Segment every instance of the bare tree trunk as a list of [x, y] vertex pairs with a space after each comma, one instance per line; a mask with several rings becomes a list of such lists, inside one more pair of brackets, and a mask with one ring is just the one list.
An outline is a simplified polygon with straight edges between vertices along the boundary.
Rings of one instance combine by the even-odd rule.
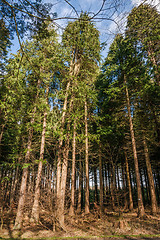
[[108, 193], [112, 192], [111, 191], [111, 180], [110, 175], [111, 177], [110, 171], [111, 173], [110, 169], [110, 165], [111, 164], [107, 163], [107, 167], [108, 177]]
[[[47, 111], [48, 110], [45, 110], [43, 120], [43, 127], [41, 140], [40, 157], [38, 167], [38, 169], [36, 183], [34, 198], [34, 201], [32, 209], [31, 218], [30, 220], [34, 222], [34, 221], [37, 222], [39, 221], [39, 207], [40, 189], [40, 183], [41, 179], [43, 162], [44, 156], [45, 139], [46, 129]], [[48, 97], [49, 87], [47, 87], [46, 92], [46, 107], [48, 104]]]
[[[105, 199], [107, 200], [107, 196], [109, 192], [109, 179], [107, 179], [107, 170], [106, 163], [104, 164], [105, 170], [105, 187], [106, 185], [105, 190]], [[106, 201], [106, 202], [107, 202], [108, 201]]]
[[[61, 159], [62, 155], [62, 151], [63, 139], [62, 136], [59, 142], [58, 154], [57, 169], [57, 188], [56, 186], [57, 192], [57, 205], [60, 199], [61, 193], [61, 180], [62, 164]], [[70, 71], [69, 73], [70, 77], [77, 76], [79, 72], [80, 68], [80, 60], [76, 62], [75, 61], [76, 54], [73, 50], [72, 56], [73, 54], [73, 58], [70, 64]], [[71, 82], [70, 78], [67, 84], [65, 96], [63, 107], [63, 110], [61, 122], [61, 130], [62, 132], [64, 128], [65, 118], [67, 107], [68, 96], [71, 83]]]
[[129, 168], [127, 154], [126, 150], [124, 150], [125, 158], [126, 173], [127, 181], [128, 188], [129, 194], [129, 210], [132, 211], [133, 209], [133, 204], [132, 191], [130, 177], [129, 172]]
[[[149, 182], [147, 174], [147, 169], [145, 166], [143, 169], [145, 179], [146, 187], [147, 203], [148, 204], [152, 203], [151, 202], [150, 193], [149, 185]], [[153, 177], [153, 174], [152, 175]]]
[[4, 131], [5, 124], [2, 124], [2, 127], [0, 137], [0, 145], [1, 143]]
[[[16, 216], [15, 225], [15, 229], [20, 229], [22, 226], [23, 217], [24, 213], [25, 198], [27, 182], [28, 172], [28, 168], [27, 166], [23, 168], [22, 178], [21, 182], [20, 193], [19, 199], [17, 212]], [[30, 155], [31, 146], [32, 142], [33, 129], [31, 126], [29, 133], [27, 148], [27, 152], [25, 156], [25, 163], [28, 163]], [[33, 118], [31, 122], [33, 125], [34, 120]]]
[[64, 229], [65, 229], [64, 217], [65, 215], [65, 198], [66, 188], [67, 176], [68, 162], [69, 146], [69, 134], [67, 134], [67, 138], [65, 147], [63, 153], [63, 160], [61, 178], [60, 193], [60, 197], [59, 202], [57, 208], [57, 215], [60, 226], [61, 227]]
[[[14, 181], [11, 191], [10, 198], [10, 212], [12, 209], [12, 205], [14, 202], [14, 198], [15, 194], [18, 181], [19, 166], [17, 166], [16, 169]], [[20, 161], [21, 160], [17, 161], [20, 162]]]
[[146, 140], [144, 133], [143, 131], [143, 140], [144, 150], [146, 163], [148, 178], [150, 191], [151, 201], [152, 214], [156, 214], [157, 212], [157, 204], [155, 190], [154, 182], [153, 177], [152, 170], [150, 162], [149, 154]]
[[[57, 169], [57, 189], [56, 187], [57, 191], [57, 200], [60, 201], [58, 200], [60, 197], [60, 190], [61, 174], [61, 159], [62, 149], [63, 139], [61, 138], [59, 143], [58, 154]], [[64, 101], [63, 110], [61, 122], [61, 129], [63, 132], [65, 117], [67, 106], [67, 102], [68, 96], [70, 85], [70, 80], [67, 84], [66, 91], [65, 99]]]
[[102, 161], [101, 150], [101, 146], [98, 148], [100, 148], [99, 155], [99, 169], [100, 183], [100, 217], [102, 217], [103, 212], [104, 208], [103, 210], [104, 207], [103, 204], [103, 183], [102, 168]]
[[94, 169], [94, 181], [95, 191], [95, 195], [94, 193], [95, 197], [95, 203], [98, 204], [98, 192], [97, 179], [97, 168], [95, 165], [93, 171]]
[[28, 166], [27, 168], [23, 168], [22, 178], [20, 190], [20, 195], [19, 199], [17, 212], [16, 216], [15, 225], [15, 229], [20, 229], [22, 227], [23, 215], [25, 200], [26, 187], [28, 174]]
[[139, 217], [143, 217], [145, 214], [143, 202], [142, 195], [141, 186], [139, 170], [138, 161], [137, 155], [136, 144], [134, 133], [134, 129], [133, 126], [131, 113], [130, 106], [130, 102], [128, 90], [127, 85], [126, 79], [126, 75], [124, 75], [124, 82], [126, 89], [126, 96], [127, 106], [129, 121], [130, 127], [130, 131], [132, 143], [134, 159], [135, 170], [136, 178], [137, 187], [138, 203], [138, 215]]
[[86, 136], [85, 141], [85, 161], [86, 177], [86, 184], [85, 199], [85, 214], [88, 214], [90, 212], [89, 207], [89, 166], [88, 151], [88, 124], [87, 119], [88, 115], [87, 102], [85, 99], [85, 138]]
[[122, 177], [123, 183], [124, 197], [124, 209], [128, 209], [127, 193], [126, 181], [125, 170], [124, 163], [122, 166]]
[[[67, 176], [68, 160], [69, 148], [69, 144], [70, 126], [70, 119], [67, 125], [67, 135], [65, 145], [63, 152], [63, 160], [61, 172], [60, 187], [60, 191], [57, 196], [57, 214], [60, 226], [63, 228], [65, 228], [64, 220], [65, 208], [65, 196], [66, 190]], [[73, 108], [73, 95], [70, 100], [69, 109], [69, 114], [70, 114]]]
[[[61, 169], [60, 174], [60, 188], [58, 193], [57, 191], [57, 217], [60, 225], [64, 230], [65, 228], [64, 218], [65, 214], [65, 200], [66, 190], [67, 178], [68, 160], [69, 148], [69, 144], [70, 126], [70, 120], [67, 125], [67, 132], [65, 145], [63, 151], [63, 160]], [[70, 99], [69, 109], [69, 113], [70, 113], [73, 107], [73, 98]]]
[[110, 167], [111, 184], [110, 185], [111, 196], [112, 208], [114, 211], [115, 209], [115, 203], [114, 188], [114, 172], [115, 170], [112, 166], [112, 170]]
[[145, 207], [146, 203], [146, 200], [144, 188], [143, 174], [143, 169], [141, 169], [139, 170], [140, 174], [141, 187], [142, 191], [142, 197], [144, 205]]
[[[65, 197], [66, 185], [67, 173], [68, 163], [69, 143], [69, 136], [67, 133], [67, 137], [65, 150], [63, 153], [63, 163], [61, 160], [62, 156], [62, 152], [63, 138], [60, 139], [59, 144], [58, 156], [57, 169], [57, 215], [59, 223], [63, 229], [64, 227], [65, 229], [64, 222], [64, 211]], [[76, 50], [73, 50], [72, 57], [73, 55], [73, 58], [70, 64], [70, 70], [69, 74], [72, 80], [72, 77], [76, 77], [78, 75], [80, 68], [80, 64], [81, 60], [80, 59], [76, 59]], [[61, 129], [63, 132], [65, 120], [65, 115], [67, 111], [67, 106], [69, 90], [71, 82], [71, 80], [69, 80], [69, 82], [67, 84], [65, 97], [64, 101], [62, 117], [61, 122]], [[73, 100], [71, 97], [69, 110], [69, 112], [71, 107]], [[70, 122], [68, 125], [70, 129]]]
[[83, 174], [82, 167], [82, 162], [80, 157], [79, 166], [79, 183], [78, 196], [78, 200], [77, 213], [80, 213], [81, 212], [81, 208], [82, 196], [82, 186], [83, 182], [82, 184], [83, 177], [82, 179]]
[[71, 185], [71, 204], [70, 206], [69, 215], [73, 216], [75, 214], [74, 210], [75, 212], [75, 169], [76, 153], [76, 121], [74, 121], [73, 131], [73, 135], [72, 150], [72, 170]]

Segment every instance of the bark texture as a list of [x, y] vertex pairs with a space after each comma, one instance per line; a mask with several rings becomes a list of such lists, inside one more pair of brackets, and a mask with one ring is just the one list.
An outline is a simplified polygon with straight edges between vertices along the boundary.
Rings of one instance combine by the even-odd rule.
[[134, 130], [132, 120], [130, 105], [130, 101], [129, 96], [127, 85], [126, 79], [126, 75], [124, 75], [124, 82], [126, 90], [126, 98], [128, 114], [130, 127], [130, 132], [131, 136], [132, 144], [134, 159], [135, 172], [136, 178], [137, 189], [138, 201], [138, 215], [139, 217], [143, 217], [145, 214], [143, 202], [142, 196], [141, 185], [139, 169], [138, 162], [136, 146], [136, 143], [134, 134]]
[[150, 193], [151, 201], [152, 214], [156, 214], [157, 212], [157, 204], [155, 190], [154, 182], [153, 177], [152, 170], [150, 162], [149, 154], [146, 140], [144, 133], [143, 131], [143, 141], [144, 149], [146, 164], [147, 171], [149, 184]]
[[101, 147], [100, 145], [99, 156], [99, 170], [100, 184], [100, 217], [102, 217], [103, 211], [103, 183], [102, 168], [102, 160], [101, 151]]
[[[45, 140], [46, 128], [47, 114], [47, 110], [45, 110], [43, 120], [43, 127], [41, 139], [40, 157], [38, 167], [37, 177], [36, 182], [34, 198], [34, 201], [32, 209], [31, 220], [32, 221], [38, 222], [39, 220], [39, 207], [40, 189], [40, 184], [42, 172], [43, 162], [44, 156]], [[49, 88], [47, 88], [46, 91], [46, 107], [48, 104], [48, 96]]]
[[90, 212], [89, 207], [89, 166], [88, 151], [88, 124], [87, 119], [88, 113], [87, 106], [87, 102], [85, 99], [85, 160], [86, 176], [86, 184], [85, 199], [85, 214], [88, 214]]
[[[22, 226], [23, 218], [24, 214], [24, 210], [26, 190], [27, 184], [28, 170], [28, 166], [25, 166], [23, 169], [22, 177], [21, 181], [20, 192], [19, 196], [18, 207], [15, 222], [14, 228], [16, 229], [20, 229]], [[27, 151], [25, 155], [24, 163], [26, 164], [29, 162], [31, 149], [33, 133], [33, 127], [32, 127], [35, 121], [35, 115], [37, 108], [35, 104], [33, 111], [31, 121], [30, 120], [31, 126], [29, 130], [27, 145]], [[37, 93], [35, 99], [35, 103], [36, 103], [38, 98], [39, 92], [40, 82], [41, 84], [40, 78], [37, 83]]]
[[124, 150], [125, 158], [126, 173], [127, 182], [129, 195], [129, 210], [132, 211], [133, 209], [133, 202], [132, 193], [131, 182], [129, 172], [129, 168], [127, 154], [126, 150]]
[[71, 203], [69, 213], [72, 217], [75, 213], [74, 211], [75, 209], [75, 171], [76, 155], [76, 122], [74, 122], [73, 130], [73, 134], [72, 149], [72, 169], [71, 184]]

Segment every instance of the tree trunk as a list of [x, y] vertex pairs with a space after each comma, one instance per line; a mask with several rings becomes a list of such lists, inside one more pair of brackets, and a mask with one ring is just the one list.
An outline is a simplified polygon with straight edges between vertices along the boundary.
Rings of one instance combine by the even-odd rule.
[[[20, 229], [22, 226], [23, 217], [24, 213], [24, 206], [25, 202], [26, 188], [27, 184], [28, 170], [28, 166], [24, 166], [22, 176], [21, 182], [20, 191], [19, 199], [17, 212], [15, 222], [14, 228], [16, 229]], [[30, 122], [31, 124], [31, 126], [29, 130], [27, 146], [27, 151], [25, 155], [25, 159], [24, 163], [27, 164], [29, 161], [31, 149], [33, 133], [33, 127], [32, 127], [35, 120], [36, 106], [35, 106], [33, 110], [33, 112], [32, 117]], [[37, 89], [37, 93], [35, 99], [35, 103], [36, 103], [38, 98], [39, 92]], [[40, 80], [38, 80], [37, 87], [38, 90], [40, 86]]]
[[148, 178], [150, 191], [151, 201], [152, 214], [156, 214], [157, 212], [157, 204], [155, 190], [154, 182], [153, 177], [152, 170], [150, 162], [149, 154], [146, 140], [144, 133], [143, 131], [143, 140], [144, 150], [146, 163]]
[[5, 124], [2, 124], [2, 127], [0, 137], [0, 145], [1, 143], [4, 131]]
[[114, 175], [113, 177], [114, 173], [112, 172], [116, 169], [111, 168], [113, 169], [110, 168], [111, 183], [110, 185], [111, 199], [112, 205], [112, 209], [115, 210], [115, 202], [114, 189]]
[[99, 169], [100, 183], [100, 217], [102, 217], [103, 211], [104, 210], [103, 207], [104, 207], [103, 204], [103, 183], [102, 168], [102, 161], [101, 150], [101, 146], [98, 148], [100, 148], [99, 153]]
[[75, 169], [76, 153], [76, 121], [74, 121], [73, 131], [73, 135], [72, 150], [72, 170], [71, 185], [71, 204], [70, 206], [69, 215], [73, 216], [75, 214], [74, 210], [75, 212]]
[[129, 210], [132, 211], [133, 209], [133, 204], [132, 191], [130, 177], [129, 172], [129, 168], [127, 154], [126, 150], [124, 150], [125, 158], [126, 173], [127, 181], [129, 196]]
[[65, 198], [66, 188], [67, 176], [68, 162], [69, 146], [69, 134], [67, 134], [67, 138], [64, 150], [63, 151], [63, 160], [61, 178], [60, 191], [60, 195], [59, 202], [57, 206], [57, 215], [60, 226], [63, 229], [65, 229], [64, 217], [65, 215]]
[[128, 114], [130, 127], [130, 131], [132, 143], [134, 159], [135, 170], [136, 178], [137, 189], [138, 201], [138, 215], [139, 217], [143, 217], [145, 214], [143, 202], [142, 197], [141, 186], [139, 170], [137, 154], [136, 145], [136, 143], [134, 135], [134, 130], [133, 126], [131, 113], [130, 106], [130, 102], [128, 90], [127, 85], [126, 79], [126, 75], [124, 75], [124, 82], [126, 90], [126, 98]]
[[[64, 230], [65, 228], [64, 218], [65, 212], [65, 195], [66, 191], [67, 177], [68, 161], [69, 147], [69, 143], [70, 125], [70, 119], [67, 125], [67, 134], [66, 139], [65, 146], [63, 150], [63, 159], [62, 166], [59, 173], [60, 174], [59, 185], [60, 183], [59, 190], [58, 192], [57, 190], [57, 217], [60, 225]], [[69, 114], [73, 108], [73, 98], [70, 99], [69, 110]]]
[[107, 166], [108, 178], [108, 191], [109, 195], [111, 191], [111, 176], [110, 171], [111, 173], [110, 168], [110, 164], [108, 162]]
[[[61, 161], [62, 147], [63, 141], [62, 136], [59, 142], [58, 153], [57, 169], [57, 188], [56, 186], [57, 192], [57, 201], [60, 201], [58, 200], [60, 197], [60, 190], [61, 174]], [[63, 131], [64, 125], [65, 117], [67, 106], [67, 102], [68, 96], [70, 85], [70, 81], [67, 83], [66, 92], [63, 108], [61, 123], [61, 131]]]
[[107, 177], [107, 170], [106, 163], [104, 164], [105, 172], [105, 185], [104, 183], [105, 187], [105, 202], [107, 202], [107, 196], [109, 192], [109, 185]]
[[[43, 127], [41, 140], [40, 157], [38, 167], [38, 169], [36, 183], [34, 198], [34, 201], [32, 209], [31, 217], [31, 221], [39, 222], [39, 207], [40, 189], [40, 184], [42, 172], [43, 161], [44, 157], [45, 137], [46, 131], [46, 126], [47, 114], [47, 110], [45, 110], [43, 120]], [[46, 107], [48, 104], [48, 97], [49, 87], [47, 87], [46, 92]]]
[[83, 175], [82, 162], [80, 157], [79, 166], [79, 183], [78, 196], [78, 200], [77, 213], [80, 213], [81, 212], [82, 200], [82, 189], [83, 181], [82, 183], [83, 179]]
[[124, 209], [128, 209], [127, 193], [126, 181], [125, 170], [124, 163], [122, 166], [122, 176], [123, 184], [124, 198]]
[[146, 199], [144, 185], [143, 176], [143, 172], [141, 168], [140, 171], [140, 177], [141, 185], [142, 193], [142, 197], [144, 205], [145, 207], [146, 203]]
[[[65, 200], [65, 193], [64, 188], [65, 190], [67, 186], [63, 187], [63, 188], [62, 192], [61, 189], [63, 184], [62, 183], [66, 182], [62, 179], [61, 175], [63, 175], [63, 167], [64, 167], [66, 172], [66, 170], [65, 166], [68, 166], [68, 158], [67, 158], [61, 162], [62, 152], [63, 139], [61, 138], [59, 142], [58, 158], [57, 165], [57, 213], [59, 217], [61, 223], [59, 224], [64, 225], [64, 212], [63, 214], [61, 212], [63, 208], [64, 203], [63, 200]], [[73, 51], [72, 56], [73, 54], [73, 58], [70, 65], [70, 70], [69, 74], [72, 79], [73, 75], [75, 78], [78, 74], [80, 69], [80, 59], [76, 61], [75, 56], [76, 58], [76, 51]], [[64, 101], [62, 117], [61, 122], [61, 131], [63, 132], [65, 120], [65, 116], [67, 108], [67, 103], [70, 85], [71, 84], [71, 80], [69, 80], [69, 81], [67, 84], [65, 97]], [[71, 98], [70, 105], [71, 106], [72, 99]], [[59, 202], [61, 202], [61, 206], [59, 206]], [[64, 199], [60, 197], [63, 195]], [[69, 151], [68, 149], [66, 152]], [[62, 214], [62, 215], [61, 217], [60, 214]], [[62, 165], [63, 163], [63, 166]], [[65, 173], [64, 174], [65, 176]]]
[[94, 193], [95, 199], [94, 200], [97, 205], [98, 203], [98, 191], [97, 178], [97, 168], [95, 165], [93, 171], [94, 169], [94, 181], [95, 191], [95, 195]]
[[[16, 191], [16, 189], [18, 181], [19, 165], [18, 167], [17, 165], [16, 169], [14, 181], [11, 191], [10, 198], [10, 211], [12, 211], [12, 205], [14, 202], [14, 198]], [[18, 164], [20, 161], [19, 159]]]
[[89, 166], [88, 151], [88, 124], [87, 120], [88, 114], [87, 106], [87, 102], [85, 99], [85, 161], [86, 177], [86, 184], [85, 199], [85, 214], [88, 214], [90, 212], [89, 207]]
[[150, 191], [149, 186], [149, 182], [147, 172], [147, 170], [145, 166], [143, 169], [145, 179], [146, 187], [147, 203], [147, 204], [151, 205]]

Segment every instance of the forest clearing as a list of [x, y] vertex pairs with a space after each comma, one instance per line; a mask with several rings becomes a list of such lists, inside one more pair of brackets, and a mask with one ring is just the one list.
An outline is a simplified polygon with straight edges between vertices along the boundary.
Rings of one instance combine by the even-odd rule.
[[[104, 19], [117, 21], [110, 18], [109, 12], [113, 16], [124, 6], [124, 2], [101, 0], [99, 10], [94, 12], [78, 10], [74, 5], [74, 1], [61, 0], [50, 1], [36, 0], [31, 1], [25, 0], [0, 0], [0, 53], [1, 57], [0, 62], [0, 239], [54, 239], [58, 238], [97, 239], [160, 239], [160, 14], [158, 4], [154, 6], [153, 2], [143, 1], [130, 10], [126, 18], [125, 31], [121, 32], [119, 27], [103, 59], [102, 52], [108, 42], [102, 42], [98, 28], [98, 21], [103, 27]], [[73, 13], [69, 17], [61, 16], [60, 19], [67, 20], [66, 27], [61, 27], [57, 22], [59, 18], [53, 8], [56, 4], [66, 3]], [[14, 40], [16, 35], [20, 48], [14, 54], [9, 52]]]

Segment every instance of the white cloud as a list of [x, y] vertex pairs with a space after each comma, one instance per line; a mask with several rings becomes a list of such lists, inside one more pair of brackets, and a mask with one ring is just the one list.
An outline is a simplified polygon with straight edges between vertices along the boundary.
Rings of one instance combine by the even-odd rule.
[[108, 31], [110, 31], [110, 33], [114, 33], [114, 34], [118, 33], [122, 33], [123, 34], [125, 30], [127, 22], [127, 20], [128, 12], [127, 14], [123, 13], [117, 14], [116, 12], [113, 17], [114, 21], [111, 22], [109, 26]]
[[160, 1], [158, 0], [131, 0], [132, 4], [135, 6], [137, 6], [141, 4], [141, 3], [145, 3], [152, 4], [150, 5], [156, 6], [157, 10], [160, 11]]

